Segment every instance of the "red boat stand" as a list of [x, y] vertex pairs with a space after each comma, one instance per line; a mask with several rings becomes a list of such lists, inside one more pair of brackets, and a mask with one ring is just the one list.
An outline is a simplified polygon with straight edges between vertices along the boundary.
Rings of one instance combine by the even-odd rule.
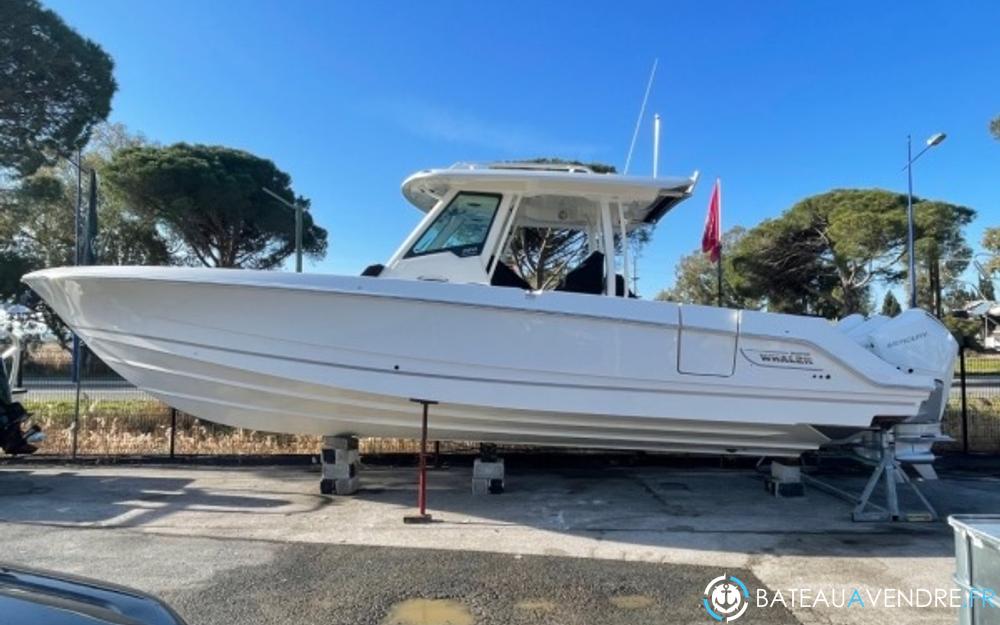
[[411, 402], [422, 404], [422, 429], [418, 468], [418, 505], [419, 513], [415, 515], [404, 516], [403, 522], [409, 524], [428, 523], [433, 520], [431, 515], [426, 512], [427, 459], [427, 449], [428, 407], [439, 403], [435, 401], [419, 399], [410, 399]]

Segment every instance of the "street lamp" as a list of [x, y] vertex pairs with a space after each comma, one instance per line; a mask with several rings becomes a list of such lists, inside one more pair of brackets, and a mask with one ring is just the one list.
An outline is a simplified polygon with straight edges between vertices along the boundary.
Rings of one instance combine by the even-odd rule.
[[909, 308], [917, 308], [917, 296], [915, 250], [915, 228], [913, 206], [912, 164], [929, 149], [942, 143], [946, 137], [946, 133], [940, 132], [928, 138], [925, 146], [917, 155], [913, 157], [911, 136], [907, 135], [908, 162], [904, 168], [907, 172], [908, 178], [907, 217], [908, 223], [907, 244], [909, 287]]
[[302, 250], [303, 228], [303, 207], [302, 203], [297, 201], [293, 204], [288, 202], [277, 194], [266, 187], [261, 187], [264, 192], [287, 207], [293, 210], [295, 215], [295, 243], [296, 265], [296, 273], [302, 273]]

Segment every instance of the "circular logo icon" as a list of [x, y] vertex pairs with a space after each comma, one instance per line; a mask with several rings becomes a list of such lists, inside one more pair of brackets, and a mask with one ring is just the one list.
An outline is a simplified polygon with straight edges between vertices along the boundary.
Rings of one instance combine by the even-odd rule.
[[723, 575], [712, 580], [705, 588], [703, 599], [703, 605], [710, 617], [717, 621], [733, 622], [744, 614], [749, 604], [750, 596], [747, 587], [738, 577]]

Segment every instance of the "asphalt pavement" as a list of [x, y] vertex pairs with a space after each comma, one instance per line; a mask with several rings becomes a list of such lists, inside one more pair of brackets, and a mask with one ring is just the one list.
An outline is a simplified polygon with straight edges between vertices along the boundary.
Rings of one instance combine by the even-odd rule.
[[[5, 535], [4, 561], [100, 578], [157, 594], [169, 602], [193, 625], [337, 623], [396, 625], [458, 625], [480, 623], [712, 623], [701, 602], [707, 583], [721, 575], [738, 577], [753, 593], [812, 589], [952, 588], [954, 542], [946, 523], [851, 523], [849, 505], [811, 488], [805, 498], [777, 499], [766, 494], [760, 474], [748, 469], [647, 466], [628, 467], [583, 459], [573, 466], [522, 464], [510, 457], [505, 494], [480, 497], [471, 495], [470, 468], [462, 463], [429, 473], [429, 507], [435, 522], [423, 526], [402, 523], [415, 504], [415, 471], [411, 466], [364, 466], [362, 491], [351, 497], [321, 496], [315, 467], [98, 466], [54, 465], [31, 460], [0, 465], [0, 525]], [[828, 606], [749, 606], [740, 623], [954, 623], [957, 612], [948, 607], [847, 609]], [[988, 464], [961, 471], [946, 466], [943, 480], [922, 485], [942, 514], [1000, 511], [1000, 472]], [[828, 476], [843, 488], [859, 492], [865, 476], [835, 472]]]

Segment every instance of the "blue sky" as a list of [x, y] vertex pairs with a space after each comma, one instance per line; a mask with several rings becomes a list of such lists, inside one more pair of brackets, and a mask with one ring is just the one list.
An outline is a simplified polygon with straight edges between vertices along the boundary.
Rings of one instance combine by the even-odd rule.
[[722, 177], [724, 190], [723, 225], [752, 225], [806, 196], [839, 187], [877, 187], [905, 191], [905, 139], [911, 132], [917, 142], [939, 130], [949, 133], [947, 141], [920, 160], [914, 172], [917, 194], [967, 205], [980, 211], [968, 237], [977, 245], [984, 227], [1000, 224], [1000, 144], [988, 136], [987, 120], [1000, 113], [1000, 3], [990, 2], [588, 2], [418, 3], [243, 0], [236, 2], [193, 0], [43, 0], [73, 26], [102, 45], [115, 58], [118, 87], [111, 118], [162, 143], [185, 141], [236, 146], [270, 158], [292, 175], [296, 191], [312, 200], [316, 219], [330, 231], [330, 254], [307, 270], [356, 273], [369, 263], [385, 261], [420, 215], [402, 199], [398, 183], [414, 170], [460, 162], [551, 156], [608, 162], [622, 168], [652, 59], [659, 58], [659, 68], [630, 173], [650, 173], [652, 113], [663, 115], [662, 174], [687, 174], [698, 168], [704, 177], [696, 195], [664, 219], [640, 261], [640, 291], [647, 296], [672, 283], [677, 259], [698, 245], [712, 179]]

